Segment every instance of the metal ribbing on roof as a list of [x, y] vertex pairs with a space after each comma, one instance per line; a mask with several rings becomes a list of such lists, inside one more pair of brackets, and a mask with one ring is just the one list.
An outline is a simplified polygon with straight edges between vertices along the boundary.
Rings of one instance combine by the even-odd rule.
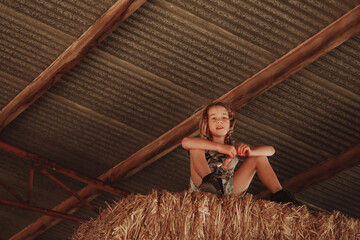
[[[341, 16], [356, 5], [356, 1], [264, 1], [260, 0], [238, 1], [157, 1], [149, 0], [75, 67], [59, 82], [1, 133], [1, 139], [93, 176], [97, 176], [130, 155], [192, 114], [194, 110], [227, 92]], [[253, 101], [238, 111], [236, 140], [245, 142], [251, 145], [266, 144], [274, 145], [277, 151], [270, 159], [281, 181], [316, 165], [359, 141], [359, 65], [359, 34]], [[5, 37], [0, 38], [0, 101], [3, 106], [19, 91], [32, 80], [95, 21], [114, 1], [70, 1], [42, 0], [23, 3], [16, 1], [1, 1], [0, 34]], [[187, 187], [189, 180], [189, 155], [179, 147], [142, 171], [118, 185], [132, 191], [147, 193], [153, 188], [181, 191]], [[352, 205], [359, 197], [355, 191], [358, 186], [349, 173], [331, 179], [303, 197], [314, 201], [318, 206], [330, 209], [340, 205], [342, 210], [352, 211]], [[72, 233], [62, 224], [45, 234], [43, 238], [61, 237]], [[263, 185], [256, 179], [251, 186], [251, 192], [256, 193], [264, 189]], [[26, 182], [25, 166], [24, 172], [18, 175]], [[51, 189], [52, 185], [43, 184], [43, 189]], [[357, 169], [353, 174], [359, 176]]]
[[2, 71], [0, 71], [0, 86], [1, 84], [0, 93], [0, 104], [1, 108], [2, 108], [10, 102], [13, 98], [15, 96], [25, 87], [27, 83], [23, 81], [16, 81], [16, 78]]
[[[293, 119], [291, 122], [299, 127], [300, 126], [305, 133], [307, 129], [313, 133], [307, 136], [315, 135], [323, 139], [328, 139], [330, 142], [327, 143], [330, 147], [332, 142], [337, 142], [341, 141], [343, 146], [342, 150], [350, 146], [351, 146], [358, 141], [351, 131], [349, 134], [348, 134], [336, 128], [330, 121], [324, 122], [321, 117], [317, 116], [313, 113], [309, 112], [300, 109], [301, 105], [299, 106], [294, 105], [288, 102], [284, 99], [282, 99], [269, 93], [265, 97], [261, 99], [264, 105], [271, 108], [280, 118], [285, 119]], [[282, 115], [286, 112], [286, 116]], [[282, 105], [285, 101], [287, 103]], [[311, 126], [312, 130], [308, 127]], [[286, 127], [286, 124], [282, 125]]]
[[[300, 41], [303, 41], [321, 29], [325, 23], [330, 23], [343, 14], [344, 9], [339, 9], [328, 3], [324, 4], [319, 2], [301, 1], [302, 2], [292, 1], [279, 3], [259, 1], [241, 1], [236, 4], [222, 1], [209, 1], [205, 2], [193, 1], [178, 1], [174, 0], [173, 3], [180, 6], [188, 11], [193, 13], [200, 17], [221, 27], [236, 35], [253, 43], [271, 52], [275, 52], [278, 54], [285, 54], [287, 50], [297, 46], [296, 40], [299, 41], [298, 34], [303, 37]], [[353, 2], [348, 4], [348, 10], [357, 5]], [[274, 23], [280, 27], [273, 28]], [[295, 27], [293, 23], [297, 24]]]
[[[100, 60], [102, 64], [97, 64], [98, 60], [92, 57], [91, 61], [87, 58], [81, 63], [70, 73], [64, 76], [64, 81], [56, 85], [51, 91], [55, 93], [60, 94], [78, 103], [122, 122], [139, 130], [154, 136], [161, 134], [165, 125], [169, 129], [180, 122], [183, 118], [192, 114], [194, 109], [188, 107], [186, 103], [191, 99], [196, 99], [204, 102], [204, 98], [198, 97], [185, 89], [179, 92], [179, 87], [161, 79], [156, 76], [130, 65], [120, 61], [118, 65], [114, 65], [112, 61], [118, 61], [110, 58], [108, 61]], [[152, 125], [151, 129], [141, 123], [145, 121]], [[186, 104], [184, 107], [177, 109], [178, 104]], [[159, 104], [154, 108], [154, 103]], [[96, 68], [96, 75], [93, 69]], [[87, 94], [91, 92], [91, 97]]]
[[10, 70], [12, 74], [26, 81], [31, 81], [57, 57], [61, 52], [65, 50], [69, 42], [73, 39], [66, 35], [62, 34], [46, 25], [5, 6], [0, 4], [6, 10], [0, 17], [0, 23], [2, 26], [0, 32], [2, 36], [0, 39], [0, 51], [3, 51], [3, 56], [8, 56], [8, 59], [1, 58], [2, 68], [6, 67]]
[[[359, 126], [355, 124], [356, 120], [356, 117], [359, 113], [353, 111], [352, 109], [356, 108], [357, 101], [342, 95], [341, 93], [346, 91], [331, 83], [314, 75], [312, 75], [305, 71], [302, 71], [297, 74], [297, 78], [293, 78], [285, 84], [281, 84], [277, 88], [272, 90], [271, 92], [286, 99], [286, 102], [290, 102], [299, 106], [307, 106], [309, 107], [300, 111], [307, 111], [311, 113], [310, 115], [315, 117], [316, 121], [324, 121], [322, 120], [325, 116], [334, 128], [345, 132], [343, 134], [353, 134], [354, 131], [359, 130]], [[318, 106], [315, 108], [311, 108], [311, 105]], [[302, 81], [299, 83], [298, 79]], [[351, 94], [347, 95], [351, 97]]]
[[[59, 56], [71, 43], [75, 38], [83, 33], [114, 1], [103, 3], [99, 3], [89, 2], [86, 4], [75, 1], [62, 2], [52, 1], [17, 1], [2, 1], [0, 5], [3, 11], [0, 17], [0, 22], [1, 26], [0, 31], [1, 36], [0, 41], [0, 52], [2, 52], [0, 71], [4, 68], [13, 75], [30, 82]], [[73, 11], [77, 11], [75, 15]]]
[[[169, 191], [181, 191], [187, 188], [189, 183], [190, 175], [189, 169], [190, 163], [186, 150], [182, 149], [182, 147], [178, 147], [170, 153], [164, 156], [152, 164], [150, 168], [144, 168], [141, 172], [141, 174], [136, 174], [127, 179], [122, 182], [119, 186], [131, 189], [133, 185], [141, 193], [146, 193], [150, 192], [153, 188], [158, 190], [165, 189]], [[145, 181], [149, 184], [144, 184]]]
[[[232, 40], [238, 40], [235, 36], [222, 31], [222, 37], [221, 41], [215, 41], [205, 36], [210, 34], [221, 37], [217, 33], [215, 35], [208, 30], [204, 30], [204, 26], [199, 25], [203, 20], [195, 18], [196, 21], [191, 23], [185, 20], [187, 18], [178, 18], [169, 5], [163, 10], [157, 6], [148, 4], [135, 13], [129, 24], [136, 18], [137, 28], [132, 28], [125, 23], [120, 29], [125, 31], [120, 32], [116, 31], [114, 35], [110, 36], [100, 47], [107, 51], [115, 48], [119, 57], [131, 62], [136, 65], [153, 72], [162, 77], [170, 80], [177, 84], [181, 85], [196, 92], [203, 92], [207, 97], [219, 95], [221, 91], [227, 90], [244, 80], [256, 71], [253, 67], [263, 60], [253, 57], [244, 58], [244, 53], [239, 54], [244, 48], [237, 46], [237, 49], [229, 48], [224, 42], [232, 44], [227, 38], [232, 38]], [[224, 69], [231, 68], [233, 69], [222, 73], [232, 75], [220, 76], [218, 72]], [[144, 29], [141, 36], [136, 32], [139, 28]], [[216, 83], [217, 89], [207, 87]], [[248, 71], [248, 75], [242, 75], [244, 71]], [[139, 27], [140, 20], [144, 27]], [[244, 62], [239, 62], [242, 57]], [[148, 34], [150, 28], [152, 33]], [[267, 54], [263, 52], [264, 58]], [[240, 45], [244, 44], [239, 41]], [[182, 28], [185, 24], [186, 28]], [[250, 63], [254, 60], [254, 64]], [[259, 65], [264, 67], [264, 64]]]
[[[114, 165], [114, 164], [123, 160], [129, 155], [129, 151], [135, 151], [153, 138], [142, 134], [124, 125], [116, 125], [107, 121], [103, 121], [103, 119], [97, 119], [85, 112], [76, 112], [71, 105], [63, 105], [59, 98], [44, 98], [36, 106], [32, 106], [32, 111], [24, 112], [17, 122], [17, 128], [11, 131], [5, 129], [2, 133], [2, 137], [12, 141], [20, 143], [34, 149], [31, 143], [31, 137], [48, 139], [45, 145], [34, 152], [43, 155], [49, 155], [48, 150], [51, 145], [55, 145], [63, 149], [68, 149], [67, 157], [61, 163], [74, 168], [80, 168], [89, 175], [96, 177]], [[83, 161], [93, 161], [98, 162], [97, 167], [92, 164], [86, 164], [84, 167], [82, 162], [74, 162], [74, 158]], [[25, 138], [20, 137], [25, 132], [29, 133], [29, 137]], [[55, 142], [49, 142], [49, 139], [54, 139]], [[124, 141], [124, 136], [127, 136], [126, 141]], [[55, 152], [60, 151], [57, 148]], [[78, 154], [77, 158], [74, 154]], [[55, 161], [57, 159], [51, 158]]]
[[44, 1], [46, 0], [28, 1], [4, 0], [3, 3], [20, 13], [30, 16], [38, 21], [47, 23], [47, 25], [71, 35], [78, 37], [95, 21], [99, 18], [101, 14], [107, 10], [112, 4], [116, 2], [115, 0], [106, 2], [98, 2], [88, 1], [87, 3], [76, 1]]
[[358, 95], [360, 94], [360, 88], [358, 84], [360, 73], [360, 63], [357, 57], [360, 55], [360, 50], [358, 46], [360, 41], [360, 34], [357, 34], [348, 41], [332, 51], [332, 52], [322, 57], [312, 64], [305, 68], [310, 71], [354, 93]]
[[[313, 82], [313, 80], [308, 78], [311, 74], [306, 77], [300, 73], [294, 75], [274, 89], [269, 91], [254, 101], [245, 106], [241, 111], [251, 117], [271, 126], [305, 142], [317, 145], [321, 149], [335, 154], [357, 143], [359, 136], [354, 134], [354, 130], [359, 130], [359, 126], [355, 123], [357, 118], [360, 114], [358, 102], [337, 94], [337, 91], [343, 91], [342, 89], [335, 86], [331, 90], [319, 85], [319, 79], [315, 79], [318, 83]], [[277, 119], [273, 117], [269, 118], [270, 111], [276, 113]], [[309, 111], [306, 109], [318, 109], [317, 113], [313, 111]], [[326, 84], [326, 81], [321, 80], [320, 84]], [[343, 104], [346, 100], [347, 98], [347, 104]], [[294, 98], [297, 100], [288, 101]], [[296, 128], [293, 127], [295, 123]]]
[[[359, 202], [355, 199], [359, 199], [359, 193], [360, 185], [359, 180], [351, 176], [360, 174], [360, 165], [358, 165], [349, 170], [345, 171], [330, 179], [324, 182], [318, 184], [298, 195], [314, 204], [320, 205], [325, 209], [331, 211], [334, 209], [340, 211], [349, 216], [353, 216], [357, 217], [360, 213], [360, 209]], [[348, 210], [349, 206], [355, 204], [354, 208], [350, 211]]]
[[298, 140], [284, 134], [276, 129], [272, 129], [268, 126], [265, 127], [258, 119], [253, 119], [245, 115], [237, 114], [237, 122], [236, 131], [233, 137], [237, 143], [243, 142], [251, 146], [266, 145], [273, 145], [276, 151], [274, 156], [269, 157], [270, 161], [280, 180], [284, 180], [301, 172], [327, 159], [327, 154], [322, 152], [310, 145], [308, 145]]
[[[1, 154], [2, 158], [0, 160], [2, 164], [12, 168], [10, 171], [6, 171], [6, 168], [1, 169], [1, 181], [5, 181], [7, 185], [8, 185], [16, 192], [25, 200], [27, 195], [28, 176], [30, 164], [29, 160], [22, 159], [9, 154], [1, 150]], [[36, 169], [34, 173], [34, 184], [31, 195], [30, 204], [36, 206], [44, 208], [53, 208], [57, 204], [58, 204], [65, 198], [69, 196], [69, 193], [63, 189], [58, 185], [52, 181], [46, 176], [41, 173]], [[53, 172], [48, 171], [59, 179], [65, 184], [72, 187], [72, 189], [77, 190], [85, 185], [75, 180]], [[11, 195], [7, 192], [1, 189], [0, 193], [2, 198], [13, 200]], [[49, 194], [49, 189], [51, 189], [51, 194]], [[16, 169], [16, 172], [13, 170]]]
[[[45, 240], [54, 239], [54, 237], [64, 236], [68, 236], [64, 239], [70, 239], [76, 229], [78, 228], [80, 224], [74, 222], [66, 221], [62, 221], [56, 225], [56, 227], [51, 228], [46, 231], [36, 238], [36, 240]], [[93, 217], [94, 220], [97, 217]], [[78, 215], [76, 214], [75, 214], [76, 216]]]
[[[5, 180], [9, 179], [10, 180], [5, 182], [10, 188], [11, 188], [25, 200], [26, 198], [26, 191], [27, 186], [26, 182], [28, 178], [28, 170], [30, 165], [28, 161], [22, 158], [13, 155], [2, 150], [0, 150], [0, 156], [1, 154], [0, 162], [2, 165], [1, 172], [1, 176], [0, 180], [4, 182]], [[16, 199], [1, 187], [0, 193], [1, 197], [16, 201]], [[18, 171], [14, 174], [12, 174], [15, 168]], [[23, 181], [16, 181], [21, 180]]]

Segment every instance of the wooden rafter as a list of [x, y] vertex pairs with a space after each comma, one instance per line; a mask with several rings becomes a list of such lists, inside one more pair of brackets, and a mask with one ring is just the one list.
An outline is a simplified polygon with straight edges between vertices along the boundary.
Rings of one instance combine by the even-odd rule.
[[37, 169], [46, 176], [56, 183], [62, 188], [71, 194], [75, 197], [86, 206], [90, 208], [92, 210], [97, 214], [99, 213], [99, 210], [90, 203], [87, 201], [82, 197], [77, 194], [77, 192], [76, 192], [67, 186], [61, 181], [55, 177], [42, 167], [41, 166], [37, 166], [35, 165]]
[[141, 6], [146, 0], [119, 0], [107, 11], [81, 36], [67, 49], [46, 69], [1, 110], [0, 115], [0, 131], [2, 131], [6, 126], [26, 109], [40, 97], [50, 88], [67, 72], [83, 59], [87, 53], [101, 42], [127, 18]]
[[78, 222], [84, 222], [88, 220], [86, 219], [85, 219], [67, 214], [62, 212], [59, 212], [48, 209], [32, 206], [28, 204], [24, 203], [16, 202], [3, 199], [0, 198], [0, 204], [3, 204], [11, 207], [23, 209], [29, 211], [47, 215], [55, 218], [59, 218], [71, 221]]
[[[79, 222], [83, 222], [88, 220], [84, 219], [61, 212], [57, 212], [49, 209], [32, 206], [29, 203], [29, 201], [25, 202], [20, 195], [6, 184], [0, 180], [0, 185], [4, 187], [10, 194], [18, 200], [18, 202], [16, 202], [0, 198], [0, 204], [6, 205], [11, 207], [23, 209], [29, 211], [38, 213], [46, 215], [71, 221]], [[98, 213], [97, 210], [96, 213]]]
[[[358, 144], [343, 153], [337, 156], [332, 157], [313, 167], [293, 177], [282, 182], [283, 187], [292, 191], [295, 193], [300, 192], [316, 184], [326, 180], [341, 172], [345, 170], [353, 167], [360, 163], [360, 144]], [[270, 191], [266, 190], [256, 195], [256, 198], [268, 199], [270, 196]]]
[[[220, 100], [227, 102], [235, 109], [237, 109], [276, 85], [291, 75], [344, 42], [360, 31], [360, 7], [358, 6], [308, 40], [297, 47], [278, 60], [220, 98]], [[178, 146], [183, 138], [197, 133], [197, 124], [201, 113], [197, 113], [141, 149], [125, 160], [99, 177], [103, 181], [117, 182], [134, 174], [158, 159]], [[35, 237], [58, 222], [46, 217], [42, 217], [10, 239], [26, 239], [30, 236]], [[78, 202], [75, 198], [69, 198], [53, 209], [59, 211], [67, 212], [71, 211], [77, 206]], [[79, 191], [79, 194], [85, 198], [94, 198], [96, 193], [95, 188], [88, 186]]]
[[[36, 166], [39, 168], [45, 167], [61, 173], [68, 176], [88, 184], [93, 186], [100, 190], [102, 190], [110, 193], [120, 197], [124, 197], [128, 194], [122, 190], [113, 187], [98, 179], [90, 177], [76, 171], [67, 168], [49, 160], [32, 153], [26, 151], [18, 148], [12, 145], [6, 143], [0, 140], [0, 149], [31, 161]], [[29, 178], [29, 183], [32, 182], [32, 177]], [[30, 192], [30, 186], [29, 189]], [[31, 175], [34, 173], [30, 174]]]
[[18, 202], [22, 203], [26, 203], [25, 202], [21, 196], [15, 191], [5, 183], [0, 180], [0, 185], [6, 190], [14, 197], [18, 200]]

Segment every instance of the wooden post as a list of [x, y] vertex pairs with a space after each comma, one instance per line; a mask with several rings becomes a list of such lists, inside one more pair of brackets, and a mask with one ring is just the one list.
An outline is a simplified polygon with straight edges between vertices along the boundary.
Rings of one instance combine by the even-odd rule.
[[34, 163], [32, 162], [30, 163], [29, 178], [28, 186], [27, 199], [27, 204], [30, 204], [30, 200], [33, 186], [34, 170]]

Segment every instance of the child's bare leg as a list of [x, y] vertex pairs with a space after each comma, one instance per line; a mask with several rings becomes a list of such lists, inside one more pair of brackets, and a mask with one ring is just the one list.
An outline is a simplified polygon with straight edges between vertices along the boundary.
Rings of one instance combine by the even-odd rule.
[[191, 151], [190, 154], [190, 166], [191, 178], [196, 187], [199, 187], [202, 182], [203, 177], [211, 173], [210, 167], [209, 166], [205, 158], [204, 153], [200, 153], [199, 155], [196, 151]]
[[234, 176], [234, 193], [237, 195], [242, 194], [249, 186], [256, 172], [257, 172], [259, 178], [264, 185], [273, 193], [274, 193], [282, 189], [282, 187], [269, 162], [267, 157], [263, 156], [256, 157], [248, 157], [245, 161], [236, 172]]

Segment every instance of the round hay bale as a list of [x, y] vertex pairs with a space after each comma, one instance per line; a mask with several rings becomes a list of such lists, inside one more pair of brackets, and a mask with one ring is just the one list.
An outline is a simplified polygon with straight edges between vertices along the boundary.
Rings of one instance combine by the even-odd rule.
[[360, 220], [346, 217], [338, 212], [328, 214], [310, 211], [304, 206], [297, 207], [286, 204], [279, 204], [265, 200], [255, 200], [251, 194], [247, 194], [245, 198], [239, 198], [233, 195], [220, 197], [210, 193], [185, 191], [180, 193], [160, 192], [154, 191], [148, 195], [131, 195], [103, 211], [96, 220], [91, 220], [81, 225], [73, 236], [72, 240], [95, 239], [228, 239], [351, 239], [360, 239]]

